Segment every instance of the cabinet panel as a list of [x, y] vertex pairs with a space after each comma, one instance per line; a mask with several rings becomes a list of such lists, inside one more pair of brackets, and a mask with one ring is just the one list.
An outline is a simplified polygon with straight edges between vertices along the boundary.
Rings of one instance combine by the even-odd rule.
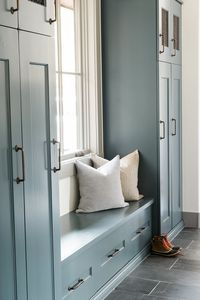
[[54, 32], [54, 21], [53, 23], [49, 22], [50, 19], [55, 21], [56, 15], [55, 7], [54, 3], [54, 0], [22, 0], [20, 1], [19, 12], [19, 28], [25, 30], [29, 31], [43, 34], [53, 36]]
[[11, 300], [16, 299], [26, 299], [26, 272], [24, 235], [23, 188], [22, 184], [17, 184], [15, 180], [17, 176], [21, 177], [21, 159], [14, 149], [14, 145], [21, 145], [20, 100], [20, 94], [18, 54], [18, 38], [16, 30], [11, 29], [0, 26], [0, 89], [1, 93], [0, 102], [0, 187], [1, 194], [0, 199], [1, 206], [0, 211], [0, 267], [0, 299], [7, 299]]
[[171, 30], [172, 32], [171, 23], [171, 1], [167, 0], [159, 0], [159, 44], [158, 42], [159, 48], [159, 60], [161, 61], [170, 62], [171, 56]]
[[17, 28], [17, 11], [15, 12], [14, 13], [13, 9], [17, 9], [18, 2], [17, 1], [19, 0], [1, 0], [0, 3], [0, 25], [8, 26], [10, 27]]
[[51, 170], [50, 113], [50, 101], [55, 100], [54, 87], [55, 83], [52, 77], [54, 57], [53, 47], [53, 39], [38, 35], [24, 32], [20, 32], [20, 48], [21, 86], [22, 108], [23, 138], [23, 142], [25, 154], [25, 167], [26, 179], [24, 192], [25, 198], [26, 238], [28, 291], [30, 300], [46, 300], [54, 299], [55, 288], [54, 285], [54, 269], [55, 263], [54, 259], [53, 232], [53, 224], [54, 224], [52, 208], [52, 177], [57, 176]]
[[172, 43], [171, 58], [171, 62], [174, 64], [181, 64], [181, 53], [182, 41], [181, 30], [182, 32], [181, 25], [181, 4], [174, 0], [173, 0], [171, 4], [171, 13], [170, 18], [171, 18], [170, 22], [172, 25], [172, 34], [171, 39]]
[[172, 226], [174, 226], [181, 221], [182, 217], [181, 210], [182, 210], [181, 203], [181, 177], [180, 173], [181, 167], [180, 163], [181, 159], [180, 150], [180, 114], [181, 108], [180, 104], [181, 100], [181, 66], [172, 65], [172, 95], [170, 105], [170, 135], [169, 133], [170, 139], [170, 161], [171, 165], [170, 176], [171, 193], [172, 213]]
[[161, 224], [161, 233], [169, 232], [171, 228], [171, 208], [169, 190], [169, 165], [168, 132], [169, 101], [171, 94], [171, 68], [170, 64], [164, 63], [159, 63], [159, 104], [160, 126], [160, 208], [161, 220], [160, 218]]

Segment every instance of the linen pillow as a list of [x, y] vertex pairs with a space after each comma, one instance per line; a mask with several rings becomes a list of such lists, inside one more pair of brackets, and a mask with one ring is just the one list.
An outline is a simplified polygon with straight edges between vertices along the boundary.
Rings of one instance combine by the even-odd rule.
[[124, 202], [124, 198], [122, 192], [120, 180], [120, 160], [118, 155], [116, 157], [99, 168], [97, 169], [94, 168], [78, 161], [77, 160], [76, 164], [78, 175], [80, 195], [80, 202], [77, 210], [75, 211], [78, 213], [87, 213], [104, 210], [115, 208], [124, 207], [129, 205], [128, 203]]
[[[125, 201], [128, 201], [139, 200], [144, 196], [139, 194], [139, 191], [137, 186], [138, 184], [138, 177], [139, 159], [139, 155], [138, 150], [135, 150], [135, 151], [120, 159], [120, 174], [122, 190], [124, 197]], [[94, 168], [98, 168], [108, 162], [109, 161], [103, 158], [102, 158], [95, 154], [93, 154], [91, 158]]]

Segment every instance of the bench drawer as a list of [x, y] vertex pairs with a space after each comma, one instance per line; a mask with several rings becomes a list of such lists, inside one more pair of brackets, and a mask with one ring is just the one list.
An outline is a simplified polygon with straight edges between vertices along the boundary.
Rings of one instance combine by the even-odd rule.
[[69, 258], [67, 261], [62, 261], [62, 299], [70, 300], [73, 299], [73, 300], [82, 298], [83, 299], [89, 299], [89, 298], [92, 294], [92, 289], [93, 283], [92, 285], [93, 277], [93, 268], [92, 263], [90, 260], [90, 255], [89, 255], [85, 252], [83, 253], [82, 253], [76, 257], [70, 260]]

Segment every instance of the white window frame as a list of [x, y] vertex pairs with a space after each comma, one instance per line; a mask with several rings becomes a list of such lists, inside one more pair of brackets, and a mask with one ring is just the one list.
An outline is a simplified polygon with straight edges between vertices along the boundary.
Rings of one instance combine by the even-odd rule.
[[[67, 154], [62, 156], [62, 166], [77, 159], [77, 156], [81, 156], [88, 153], [93, 152], [103, 155], [103, 119], [102, 96], [102, 70], [101, 47], [101, 0], [80, 0], [81, 8], [80, 28], [81, 30], [81, 55], [82, 95], [82, 102], [79, 106], [80, 111], [79, 114], [82, 118], [79, 123], [80, 123], [79, 132], [83, 127], [83, 142], [82, 140], [83, 147], [80, 151]], [[62, 64], [61, 59], [60, 29], [58, 25], [57, 36], [58, 34], [58, 52], [59, 50], [58, 71]], [[62, 116], [62, 96], [60, 93], [59, 100], [60, 113]], [[59, 7], [57, 9], [58, 15], [58, 23], [60, 18], [60, 11]], [[62, 84], [62, 80], [59, 80], [59, 84]], [[60, 0], [58, 0], [57, 5], [59, 6]], [[62, 132], [62, 121], [61, 124], [61, 134]], [[62, 86], [60, 86], [60, 91], [62, 90]]]

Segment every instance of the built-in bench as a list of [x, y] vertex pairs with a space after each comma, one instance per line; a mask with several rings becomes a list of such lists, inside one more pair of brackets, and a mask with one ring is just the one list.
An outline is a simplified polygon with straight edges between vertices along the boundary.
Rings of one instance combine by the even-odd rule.
[[[102, 287], [111, 282], [116, 275], [124, 269], [126, 265], [130, 263], [149, 243], [152, 236], [151, 221], [151, 210], [153, 199], [147, 198], [142, 200], [130, 203], [129, 207], [87, 214], [78, 214], [71, 212], [61, 217], [61, 254], [62, 276], [62, 299], [96, 299], [98, 294]], [[99, 299], [103, 299], [102, 295]]]

